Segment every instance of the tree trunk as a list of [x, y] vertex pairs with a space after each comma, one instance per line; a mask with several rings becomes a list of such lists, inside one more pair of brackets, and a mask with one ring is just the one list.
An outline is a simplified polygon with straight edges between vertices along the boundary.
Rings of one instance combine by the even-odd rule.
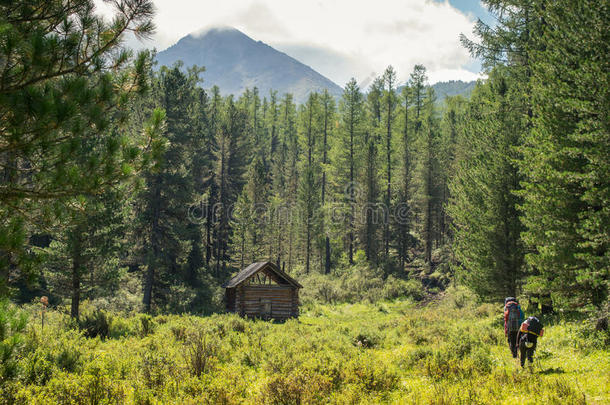
[[[432, 170], [431, 147], [430, 140], [428, 146], [428, 151], [426, 185], [426, 205], [425, 214], [426, 218], [425, 229], [425, 263], [431, 263], [432, 238], [432, 217], [431, 219], [432, 211]], [[429, 133], [429, 137], [433, 136]]]
[[325, 274], [330, 274], [331, 266], [331, 256], [330, 245], [330, 241], [328, 236], [326, 236], [325, 241]]
[[78, 225], [74, 232], [73, 236], [74, 240], [72, 260], [72, 284], [71, 317], [75, 319], [79, 319], [79, 313], [81, 293], [81, 274], [83, 265], [82, 248], [82, 229], [81, 225]]
[[206, 267], [210, 268], [209, 267], [212, 251], [212, 239], [211, 235], [212, 231], [212, 208], [208, 202], [206, 209], [206, 255], [205, 259], [206, 263]]
[[310, 269], [310, 255], [311, 235], [310, 225], [308, 221], [306, 236], [306, 264], [305, 273], [308, 274]]
[[[389, 226], [390, 218], [389, 213], [391, 202], [391, 101], [388, 101], [387, 133], [386, 138], [387, 164], [387, 182], [385, 215], [384, 222], [384, 233], [385, 253], [386, 261], [389, 256], [389, 247], [390, 231]], [[387, 98], [390, 100], [390, 97]]]
[[354, 233], [353, 235], [354, 223], [354, 207], [355, 203], [354, 198], [354, 190], [355, 186], [354, 181], [354, 112], [353, 102], [350, 112], [350, 171], [349, 196], [351, 208], [349, 222], [349, 264], [354, 265], [353, 255]]
[[155, 267], [158, 262], [160, 247], [159, 235], [160, 233], [159, 225], [161, 188], [159, 175], [154, 177], [153, 184], [153, 201], [151, 202], [152, 208], [152, 218], [150, 240], [152, 250], [152, 254], [149, 256], [147, 270], [145, 277], [145, 282], [143, 298], [143, 303], [145, 312], [150, 313], [151, 309], [153, 284], [154, 286]]
[[[327, 148], [328, 126], [329, 111], [328, 110], [328, 99], [325, 99], [324, 124], [323, 151], [323, 161], [322, 184], [322, 196], [321, 200], [323, 208], [324, 207], [326, 194], [326, 171], [325, 166], [327, 162]], [[330, 243], [328, 235], [325, 238], [325, 260], [324, 264], [325, 274], [330, 274], [331, 260]]]

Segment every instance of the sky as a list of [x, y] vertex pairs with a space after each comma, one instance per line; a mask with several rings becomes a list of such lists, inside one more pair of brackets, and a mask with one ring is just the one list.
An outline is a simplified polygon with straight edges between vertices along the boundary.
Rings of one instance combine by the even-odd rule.
[[[430, 83], [451, 80], [474, 80], [480, 76], [480, 63], [472, 59], [459, 42], [459, 35], [463, 33], [470, 37], [477, 18], [491, 23], [490, 16], [477, 0], [236, 0], [155, 0], [156, 11], [155, 22], [157, 29], [151, 40], [141, 43], [132, 38], [126, 42], [133, 48], [154, 47], [160, 52], [187, 35], [217, 26], [230, 26], [238, 29], [255, 40], [260, 40], [308, 65], [341, 86], [354, 76], [361, 85], [367, 85], [372, 77], [382, 74], [389, 64], [398, 72], [399, 82], [407, 81], [415, 63], [426, 66]], [[98, 8], [104, 14], [110, 13], [107, 5], [99, 1]]]

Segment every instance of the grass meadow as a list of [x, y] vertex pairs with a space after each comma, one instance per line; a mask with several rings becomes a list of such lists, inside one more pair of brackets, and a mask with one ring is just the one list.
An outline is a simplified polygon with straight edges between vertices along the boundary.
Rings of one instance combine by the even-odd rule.
[[539, 340], [534, 364], [523, 369], [510, 355], [503, 333], [501, 304], [478, 304], [463, 290], [450, 289], [427, 303], [401, 300], [373, 303], [325, 305], [310, 303], [303, 306], [300, 318], [282, 323], [243, 319], [230, 313], [205, 317], [178, 315], [152, 317], [139, 314], [128, 316], [99, 311], [86, 313], [78, 328], [59, 310], [47, 310], [43, 330], [39, 305], [16, 308], [3, 303], [1, 323], [3, 328], [0, 402], [13, 404], [335, 404], [610, 404], [610, 357], [607, 332], [594, 332], [586, 321], [546, 320], [545, 336]]

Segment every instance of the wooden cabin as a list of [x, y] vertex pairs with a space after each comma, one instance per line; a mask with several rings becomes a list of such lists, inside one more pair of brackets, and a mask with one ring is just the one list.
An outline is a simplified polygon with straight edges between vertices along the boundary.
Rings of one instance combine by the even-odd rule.
[[242, 270], [224, 285], [226, 306], [228, 311], [238, 313], [242, 316], [282, 320], [299, 316], [299, 307], [298, 290], [303, 287], [294, 279], [284, 272], [272, 262], [255, 262]]

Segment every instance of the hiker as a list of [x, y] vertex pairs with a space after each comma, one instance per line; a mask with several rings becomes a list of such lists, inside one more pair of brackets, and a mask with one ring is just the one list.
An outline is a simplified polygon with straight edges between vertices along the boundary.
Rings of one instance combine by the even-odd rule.
[[518, 334], [524, 318], [524, 315], [517, 299], [513, 297], [505, 297], [504, 316], [504, 323], [505, 335], [507, 338], [510, 350], [514, 358], [517, 358], [518, 344]]
[[544, 332], [542, 324], [537, 317], [530, 316], [521, 325], [519, 333], [519, 343], [521, 367], [524, 367], [526, 357], [530, 363], [533, 363], [533, 357], [537, 344], [537, 338], [542, 336]]

